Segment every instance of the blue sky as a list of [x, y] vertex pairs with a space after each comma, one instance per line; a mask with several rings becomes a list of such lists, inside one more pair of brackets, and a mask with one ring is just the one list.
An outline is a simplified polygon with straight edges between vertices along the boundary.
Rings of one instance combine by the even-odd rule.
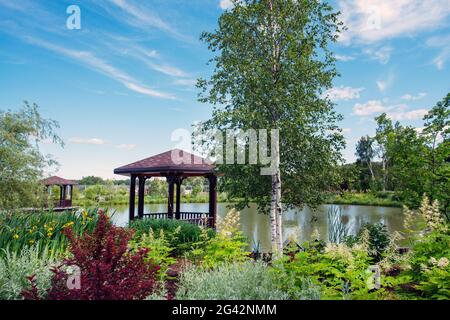
[[[0, 0], [0, 109], [18, 109], [24, 100], [37, 103], [45, 116], [59, 121], [61, 128], [58, 132], [66, 144], [64, 149], [44, 142], [41, 147], [44, 152], [54, 155], [60, 164], [57, 174], [69, 178], [97, 175], [107, 178], [115, 177], [112, 172], [115, 167], [173, 148], [176, 144], [171, 138], [172, 131], [180, 128], [189, 129], [194, 122], [207, 119], [211, 114], [212, 106], [197, 102], [196, 78], [209, 76], [213, 68], [205, 63], [212, 57], [205, 45], [198, 40], [201, 31], [214, 29], [220, 14], [231, 6], [230, 0], [108, 0], [64, 1]], [[331, 3], [340, 11], [348, 29], [333, 48], [338, 58], [337, 68], [341, 74], [328, 94], [336, 102], [336, 110], [345, 117], [341, 124], [348, 144], [343, 156], [349, 161], [354, 161], [354, 145], [361, 135], [374, 133], [375, 127], [373, 118], [384, 111], [403, 124], [422, 128], [422, 115], [450, 90], [450, 0], [336, 0]], [[78, 5], [81, 10], [81, 30], [68, 30], [66, 8], [71, 5]]]

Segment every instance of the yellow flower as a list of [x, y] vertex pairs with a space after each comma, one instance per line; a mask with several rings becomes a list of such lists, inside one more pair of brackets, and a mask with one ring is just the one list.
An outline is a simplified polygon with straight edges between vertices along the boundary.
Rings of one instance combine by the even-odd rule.
[[19, 239], [19, 235], [18, 234], [14, 234], [13, 238], [15, 239]]
[[69, 222], [62, 226], [64, 227], [61, 228], [65, 229], [63, 228], [68, 228], [72, 226], [73, 224], [74, 226], [74, 222], [72, 221], [70, 222]]
[[34, 240], [30, 240], [29, 242], [32, 246], [35, 242]]
[[49, 232], [48, 234], [47, 232], [47, 235], [49, 238], [52, 237], [53, 233]]

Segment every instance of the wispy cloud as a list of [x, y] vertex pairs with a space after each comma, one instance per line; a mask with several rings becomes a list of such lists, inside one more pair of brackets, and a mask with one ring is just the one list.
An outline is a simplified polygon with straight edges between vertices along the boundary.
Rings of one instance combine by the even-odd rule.
[[80, 144], [97, 145], [104, 145], [105, 143], [106, 142], [102, 139], [98, 138], [86, 138], [74, 137], [69, 139], [69, 142], [76, 144]]
[[444, 69], [444, 68], [446, 61], [450, 59], [450, 35], [446, 35], [444, 36], [435, 36], [428, 39], [426, 43], [428, 47], [438, 48], [440, 50], [439, 51], [438, 55], [434, 58], [432, 62], [436, 66], [438, 70], [440, 70]]
[[127, 15], [124, 20], [130, 25], [146, 30], [150, 27], [156, 28], [167, 33], [176, 38], [183, 41], [192, 42], [193, 40], [192, 38], [185, 35], [176, 30], [172, 25], [165, 21], [146, 7], [141, 4], [146, 2], [140, 2], [139, 4], [125, 0], [110, 0], [110, 2], [124, 11]]
[[340, 86], [341, 87], [337, 87], [329, 89], [325, 94], [325, 96], [326, 96], [333, 101], [348, 100], [356, 99], [360, 98], [360, 93], [365, 89], [363, 88], [356, 88]]
[[342, 14], [342, 18], [348, 29], [341, 37], [341, 42], [348, 43], [355, 41], [366, 43], [370, 43], [385, 39], [411, 35], [424, 30], [431, 30], [446, 24], [446, 20], [450, 13], [450, 0], [401, 0], [391, 1], [369, 0], [339, 0], [338, 4]]
[[408, 94], [403, 95], [401, 98], [402, 100], [411, 101], [416, 101], [422, 99], [427, 96], [427, 93], [423, 92], [420, 93], [416, 95]]
[[177, 85], [189, 87], [193, 87], [197, 84], [197, 80], [195, 79], [176, 79], [174, 82], [175, 85]]
[[392, 48], [388, 46], [383, 46], [379, 48], [367, 48], [363, 50], [364, 53], [369, 56], [370, 59], [378, 61], [382, 64], [386, 64], [389, 62], [393, 48]]
[[338, 61], [341, 61], [346, 62], [355, 60], [355, 57], [354, 56], [346, 55], [342, 55], [336, 54], [335, 57]]
[[376, 84], [379, 90], [379, 91], [383, 93], [393, 85], [395, 80], [395, 74], [391, 71], [390, 71], [386, 78], [382, 79], [376, 81]]
[[123, 84], [127, 88], [131, 90], [148, 96], [166, 99], [176, 99], [173, 95], [155, 90], [144, 85], [126, 73], [109, 64], [103, 60], [97, 57], [92, 53], [88, 51], [79, 51], [70, 49], [30, 36], [25, 36], [24, 38], [28, 43], [33, 44], [69, 58], [73, 59], [96, 71], [101, 73]]
[[115, 146], [117, 147], [115, 148], [126, 150], [131, 150], [136, 148], [136, 145], [134, 144], [120, 144]]

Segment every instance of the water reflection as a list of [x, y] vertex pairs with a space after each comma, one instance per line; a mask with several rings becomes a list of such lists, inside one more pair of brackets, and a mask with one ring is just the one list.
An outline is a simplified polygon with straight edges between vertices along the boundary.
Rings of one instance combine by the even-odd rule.
[[[290, 237], [295, 238], [299, 243], [310, 239], [311, 235], [316, 227], [324, 241], [328, 236], [328, 221], [327, 212], [331, 205], [323, 205], [314, 211], [309, 208], [305, 208], [302, 210], [290, 210], [285, 212], [283, 222], [283, 237], [285, 240]], [[369, 223], [375, 223], [380, 222], [384, 223], [391, 232], [396, 231], [402, 231], [403, 225], [402, 208], [346, 205], [335, 205], [343, 211], [342, 220], [349, 227], [351, 234], [356, 234], [362, 225]], [[241, 211], [241, 226], [242, 230], [249, 240], [250, 244], [260, 241], [261, 248], [265, 251], [269, 250], [270, 246], [270, 221], [268, 216], [263, 214], [258, 213], [256, 205], [251, 205], [250, 207]], [[123, 226], [128, 223], [128, 206], [119, 206], [112, 209], [116, 211], [114, 216], [114, 220], [117, 225]], [[208, 212], [208, 204], [181, 204], [181, 210], [191, 212]], [[163, 204], [146, 205], [145, 212], [166, 212], [166, 205]], [[226, 204], [220, 203], [218, 206], [218, 215], [223, 217], [229, 209]]]

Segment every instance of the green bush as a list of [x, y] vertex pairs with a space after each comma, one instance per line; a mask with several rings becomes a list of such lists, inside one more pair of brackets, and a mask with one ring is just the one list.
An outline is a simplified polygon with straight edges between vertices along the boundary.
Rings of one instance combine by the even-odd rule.
[[[148, 234], [152, 229], [156, 238], [158, 238], [160, 234], [161, 230], [163, 230], [165, 237], [169, 244], [169, 246], [173, 248], [173, 253], [176, 255], [180, 255], [191, 249], [193, 243], [200, 241], [202, 232], [201, 228], [198, 226], [184, 221], [165, 219], [141, 219], [130, 222], [129, 227], [135, 231], [134, 239], [140, 239], [143, 234]], [[214, 230], [208, 230], [207, 233], [212, 236], [214, 234]]]
[[[161, 229], [157, 238], [152, 230], [151, 228], [149, 234], [143, 234], [141, 238], [133, 240], [129, 243], [129, 247], [136, 252], [142, 249], [148, 249], [147, 255], [145, 261], [159, 266], [158, 274], [163, 281], [166, 277], [166, 274], [169, 267], [178, 261], [172, 257], [173, 249], [170, 245], [166, 237], [163, 229]], [[174, 238], [178, 232], [175, 232], [173, 235]]]
[[223, 264], [218, 266], [214, 270], [210, 270], [200, 267], [193, 267], [184, 271], [181, 275], [180, 280], [179, 287], [176, 298], [180, 300], [285, 300], [289, 298], [287, 294], [279, 290], [274, 278], [267, 265], [261, 262], [255, 262], [248, 261], [244, 263]]
[[387, 228], [383, 223], [369, 224], [369, 223], [362, 226], [357, 236], [348, 236], [345, 241], [347, 245], [351, 246], [361, 241], [364, 236], [365, 231], [368, 237], [369, 255], [375, 263], [379, 262], [383, 257], [385, 252], [388, 248], [391, 243], [391, 237]]
[[403, 272], [403, 275], [409, 278], [415, 289], [419, 290], [419, 294], [422, 298], [429, 299], [450, 299], [450, 234], [442, 233], [436, 231], [426, 235], [415, 243], [412, 249], [410, 260], [410, 269]]
[[217, 225], [218, 232], [212, 237], [203, 232], [201, 241], [194, 243], [193, 250], [188, 253], [188, 257], [192, 259], [196, 262], [200, 262], [203, 266], [212, 268], [223, 263], [241, 262], [249, 259], [250, 252], [247, 252], [248, 244], [239, 227], [240, 213], [235, 210], [231, 210], [223, 219], [219, 219]]
[[47, 289], [50, 287], [53, 274], [51, 267], [56, 266], [56, 262], [49, 254], [48, 247], [40, 247], [38, 245], [31, 247], [24, 247], [19, 253], [5, 249], [3, 255], [0, 259], [0, 300], [15, 300], [22, 299], [21, 292], [30, 287], [30, 283], [27, 277], [34, 276], [39, 294], [43, 297]]
[[367, 243], [358, 243], [351, 247], [343, 243], [339, 244], [328, 243], [323, 249], [320, 243], [313, 242], [303, 244], [303, 249], [299, 252], [293, 252], [288, 254], [280, 261], [275, 262], [274, 267], [274, 271], [278, 276], [279, 281], [283, 284], [283, 289], [287, 291], [292, 299], [300, 299], [305, 280], [307, 278], [309, 282], [308, 286], [316, 285], [321, 287], [322, 298], [327, 299], [363, 299], [363, 300], [384, 298], [385, 289], [382, 289], [374, 291], [372, 273], [369, 269], [370, 263], [370, 258], [368, 254], [368, 247]]

